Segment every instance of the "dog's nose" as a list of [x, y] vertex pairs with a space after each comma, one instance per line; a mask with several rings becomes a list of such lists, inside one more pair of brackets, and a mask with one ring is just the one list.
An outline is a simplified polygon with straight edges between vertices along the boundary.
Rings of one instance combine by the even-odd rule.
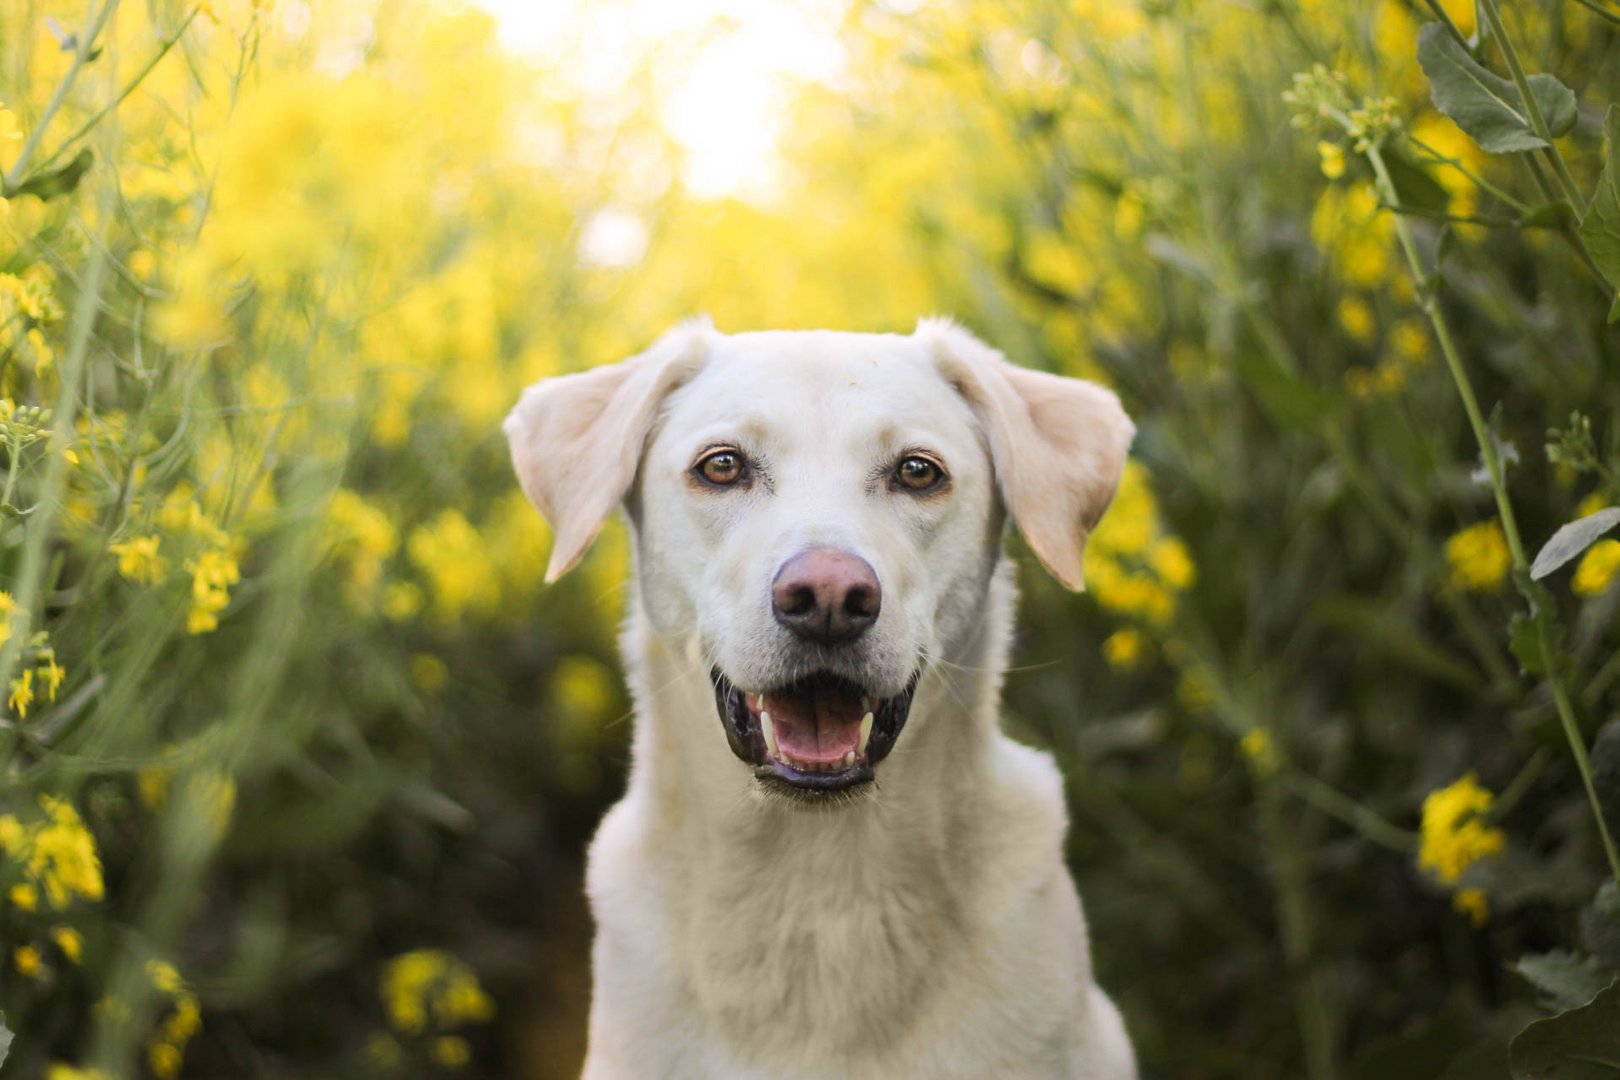
[[859, 637], [877, 620], [881, 605], [881, 586], [871, 565], [851, 552], [820, 546], [796, 555], [781, 568], [772, 584], [774, 616], [777, 622], [805, 639], [825, 644], [846, 642]]

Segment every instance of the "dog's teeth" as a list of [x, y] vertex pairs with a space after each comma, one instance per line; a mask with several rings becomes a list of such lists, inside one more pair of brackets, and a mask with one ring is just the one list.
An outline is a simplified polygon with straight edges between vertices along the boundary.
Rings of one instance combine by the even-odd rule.
[[766, 747], [769, 756], [774, 757], [778, 756], [778, 748], [773, 725], [769, 713], [761, 710], [759, 718], [761, 730]]
[[863, 694], [861, 697], [861, 701], [863, 712], [871, 712], [873, 708], [871, 698], [868, 696]]
[[855, 763], [855, 751], [847, 751], [843, 759], [842, 764], [844, 768], [852, 767]]
[[861, 720], [857, 753], [865, 755], [874, 720], [874, 716], [871, 711], [867, 711]]

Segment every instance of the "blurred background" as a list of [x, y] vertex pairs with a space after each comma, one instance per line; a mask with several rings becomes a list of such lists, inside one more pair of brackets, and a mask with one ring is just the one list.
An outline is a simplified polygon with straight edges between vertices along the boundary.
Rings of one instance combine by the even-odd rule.
[[[1124, 1010], [1148, 1078], [1507, 1077], [1506, 1040], [1529, 1021], [1585, 1000], [1620, 969], [1620, 907], [1561, 710], [1596, 753], [1596, 796], [1620, 804], [1620, 684], [1620, 541], [1601, 540], [1541, 582], [1554, 646], [1534, 655], [1511, 619], [1525, 610], [1491, 484], [1401, 240], [1432, 270], [1531, 554], [1560, 525], [1620, 501], [1620, 343], [1604, 321], [1615, 293], [1542, 189], [1550, 170], [1528, 154], [1487, 154], [1435, 108], [1416, 56], [1420, 24], [1443, 18], [1500, 73], [1472, 0], [494, 0], [482, 5], [416, 0], [0, 0], [0, 669], [0, 1077], [576, 1076], [584, 1048], [590, 926], [580, 889], [584, 844], [624, 783], [631, 722], [615, 653], [628, 539], [614, 526], [576, 574], [542, 588], [548, 534], [513, 479], [498, 422], [528, 382], [631, 356], [678, 319], [706, 311], [724, 332], [783, 326], [909, 332], [920, 314], [952, 314], [1021, 364], [1107, 381], [1141, 426], [1125, 485], [1088, 554], [1086, 595], [1067, 595], [1022, 554], [1023, 614], [1006, 709], [1013, 736], [1055, 753], [1069, 781], [1071, 863], [1086, 903], [1100, 979]], [[1523, 0], [1500, 14], [1525, 63], [1570, 85], [1580, 104], [1561, 146], [1578, 190], [1592, 191], [1604, 162], [1603, 88], [1616, 86], [1616, 14], [1605, 0]], [[1354, 133], [1290, 125], [1292, 75], [1314, 68], [1349, 101], [1374, 100], [1399, 218]]]

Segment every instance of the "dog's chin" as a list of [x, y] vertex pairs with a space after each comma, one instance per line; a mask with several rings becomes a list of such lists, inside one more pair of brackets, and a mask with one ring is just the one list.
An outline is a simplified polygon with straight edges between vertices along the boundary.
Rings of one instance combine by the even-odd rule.
[[739, 688], [717, 667], [711, 673], [720, 720], [733, 753], [753, 770], [756, 781], [768, 791], [815, 803], [858, 794], [874, 783], [876, 766], [889, 754], [906, 723], [920, 672], [914, 672], [900, 693], [880, 699], [851, 679], [821, 671], [756, 692]]

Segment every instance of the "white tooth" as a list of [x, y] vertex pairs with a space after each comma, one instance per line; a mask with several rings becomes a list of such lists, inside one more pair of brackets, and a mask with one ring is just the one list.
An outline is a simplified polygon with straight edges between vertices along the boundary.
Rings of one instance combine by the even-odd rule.
[[769, 756], [774, 757], [778, 756], [778, 747], [772, 722], [768, 712], [760, 711], [760, 727], [767, 750]]
[[855, 762], [855, 751], [850, 751], [845, 754], [842, 764], [846, 768], [853, 766]]
[[874, 717], [873, 712], [867, 711], [861, 720], [857, 753], [864, 756], [873, 725]]

